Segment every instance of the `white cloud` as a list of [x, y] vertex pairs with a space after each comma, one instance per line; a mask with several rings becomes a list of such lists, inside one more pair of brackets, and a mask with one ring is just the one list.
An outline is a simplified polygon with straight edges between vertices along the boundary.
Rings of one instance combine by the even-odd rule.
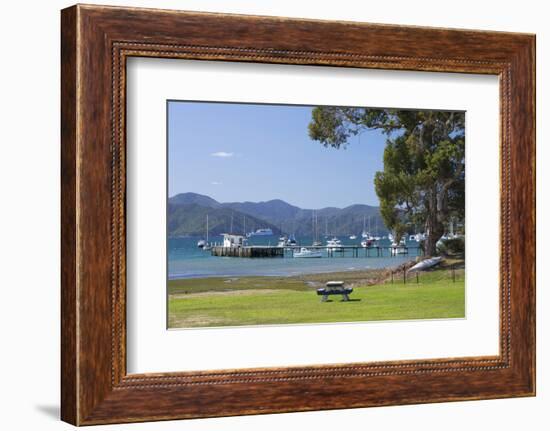
[[217, 152], [211, 153], [211, 156], [215, 157], [228, 158], [233, 156], [235, 154], [231, 152], [219, 151]]
[[214, 185], [222, 185], [222, 182], [216, 181], [212, 181], [211, 184]]

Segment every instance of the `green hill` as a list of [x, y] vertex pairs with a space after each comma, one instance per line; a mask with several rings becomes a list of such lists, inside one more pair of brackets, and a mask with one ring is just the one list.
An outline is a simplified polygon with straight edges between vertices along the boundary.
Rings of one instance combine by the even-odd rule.
[[209, 235], [218, 235], [224, 233], [232, 233], [243, 234], [254, 226], [271, 228], [277, 236], [280, 232], [276, 226], [254, 217], [234, 210], [230, 208], [222, 207], [214, 208], [200, 205], [196, 203], [175, 205], [169, 203], [168, 208], [168, 235], [172, 237], [192, 235], [190, 236], [205, 236], [206, 232], [206, 217], [208, 213], [209, 231]]
[[[241, 202], [221, 203], [207, 196], [194, 193], [181, 193], [169, 199], [168, 218], [168, 231], [170, 236], [199, 235], [204, 235], [206, 228], [206, 214], [209, 215], [210, 234], [218, 234], [231, 231], [231, 220], [233, 216], [233, 233], [241, 233], [253, 231], [260, 228], [271, 228], [277, 236], [281, 233], [310, 236], [314, 227], [319, 236], [326, 233], [330, 235], [347, 235], [354, 234], [358, 235], [362, 232], [364, 223], [366, 228], [374, 235], [386, 235], [388, 231], [381, 218], [378, 207], [359, 204], [353, 205], [343, 208], [329, 207], [318, 209], [303, 209], [279, 199], [260, 202]], [[316, 221], [314, 226], [314, 216]]]

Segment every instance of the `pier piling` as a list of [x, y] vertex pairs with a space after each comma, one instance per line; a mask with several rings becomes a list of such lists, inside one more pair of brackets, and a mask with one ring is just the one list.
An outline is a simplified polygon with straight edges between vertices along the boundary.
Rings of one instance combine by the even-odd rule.
[[[294, 257], [295, 251], [304, 247], [310, 250], [326, 251], [326, 257], [330, 258], [337, 257], [349, 257], [358, 258], [362, 256], [369, 259], [371, 256], [371, 249], [376, 249], [374, 257], [396, 257], [402, 255], [406, 256], [410, 255], [412, 250], [416, 250], [413, 252], [419, 255], [423, 252], [420, 247], [399, 247], [399, 253], [396, 247], [392, 246], [382, 246], [364, 247], [357, 245], [346, 245], [339, 247], [315, 246], [293, 246], [283, 247], [267, 245], [263, 246], [238, 246], [226, 247], [219, 245], [214, 245], [211, 249], [211, 256], [230, 257], [257, 258], [284, 257]], [[364, 254], [358, 251], [364, 248]]]

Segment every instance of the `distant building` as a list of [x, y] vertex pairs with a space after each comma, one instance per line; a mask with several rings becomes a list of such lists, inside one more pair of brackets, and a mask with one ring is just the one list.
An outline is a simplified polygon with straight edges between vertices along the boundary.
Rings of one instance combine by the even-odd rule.
[[224, 233], [223, 236], [223, 247], [241, 247], [246, 245], [246, 237], [242, 235]]

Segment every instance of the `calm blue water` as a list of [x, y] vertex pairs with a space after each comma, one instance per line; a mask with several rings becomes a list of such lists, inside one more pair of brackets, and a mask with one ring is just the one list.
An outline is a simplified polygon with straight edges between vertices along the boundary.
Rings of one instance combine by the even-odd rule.
[[[196, 246], [199, 237], [189, 237], [187, 238], [168, 238], [168, 275], [170, 279], [222, 276], [244, 276], [248, 275], [267, 276], [286, 276], [339, 271], [372, 269], [395, 266], [415, 258], [417, 254], [417, 249], [409, 249], [409, 255], [391, 257], [388, 250], [384, 250], [384, 257], [377, 257], [376, 250], [369, 250], [371, 257], [365, 257], [365, 248], [359, 251], [359, 257], [353, 257], [351, 250], [345, 252], [344, 258], [337, 252], [334, 257], [310, 258], [294, 258], [287, 252], [284, 258], [243, 258], [211, 256], [210, 251], [203, 251]], [[266, 236], [249, 238], [249, 245], [277, 245], [278, 236]], [[351, 240], [347, 237], [339, 237], [343, 245], [359, 245], [362, 239]], [[306, 246], [312, 244], [312, 237], [297, 237], [298, 244]], [[210, 238], [211, 243], [222, 243], [222, 236]], [[380, 240], [380, 246], [390, 246], [389, 240]], [[408, 246], [414, 247], [418, 244], [412, 241]], [[321, 238], [322, 243], [326, 245], [326, 240]]]

